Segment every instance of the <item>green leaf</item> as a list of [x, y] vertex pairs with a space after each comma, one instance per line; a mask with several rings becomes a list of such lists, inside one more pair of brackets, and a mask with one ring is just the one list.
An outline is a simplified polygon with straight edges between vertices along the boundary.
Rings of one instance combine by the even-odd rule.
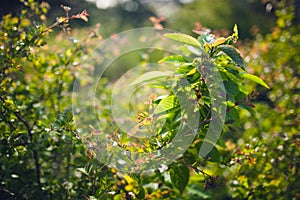
[[239, 52], [237, 49], [230, 45], [219, 45], [217, 49], [223, 52], [231, 58], [236, 64], [244, 69], [245, 65], [244, 67], [244, 61]]
[[185, 45], [181, 46], [180, 45], [179, 49], [185, 56], [190, 57], [191, 53], [187, 48], [187, 46], [183, 46]]
[[217, 148], [216, 147], [212, 147], [214, 148], [209, 152], [208, 156], [211, 158], [210, 161], [211, 162], [216, 162], [220, 163], [223, 162], [223, 159], [221, 154]]
[[146, 73], [140, 76], [128, 85], [131, 86], [147, 82], [152, 81], [159, 78], [166, 77], [167, 77], [173, 74], [173, 72], [171, 71], [153, 71]]
[[159, 63], [168, 62], [178, 62], [180, 63], [185, 62], [183, 63], [187, 62], [189, 62], [181, 55], [173, 55], [166, 57], [160, 60]]
[[229, 100], [234, 101], [234, 97], [239, 93], [239, 86], [237, 82], [236, 81], [228, 80], [229, 81], [225, 81], [223, 82], [227, 93], [227, 97], [228, 95]]
[[188, 183], [189, 179], [190, 176], [188, 167], [184, 165], [176, 165], [170, 169], [170, 175], [171, 181], [174, 187], [178, 189], [180, 192], [182, 194]]
[[200, 47], [201, 45], [199, 41], [193, 37], [185, 34], [179, 33], [168, 33], [164, 35], [166, 37], [182, 43], [194, 46]]
[[262, 79], [257, 76], [250, 74], [244, 73], [240, 75], [242, 76], [242, 77], [255, 82], [263, 86], [268, 89], [270, 89], [270, 88]]
[[89, 176], [88, 172], [84, 169], [86, 168], [77, 168], [78, 171], [88, 176]]
[[165, 112], [172, 109], [176, 106], [176, 99], [174, 95], [173, 95], [166, 97], [167, 98], [161, 100], [157, 106], [154, 111], [154, 114], [157, 114]]
[[237, 24], [235, 24], [233, 30], [234, 33], [237, 37], [238, 35], [238, 28]]
[[180, 74], [185, 74], [191, 71], [194, 67], [193, 66], [189, 64], [190, 65], [185, 65], [181, 64], [180, 67], [175, 71]]

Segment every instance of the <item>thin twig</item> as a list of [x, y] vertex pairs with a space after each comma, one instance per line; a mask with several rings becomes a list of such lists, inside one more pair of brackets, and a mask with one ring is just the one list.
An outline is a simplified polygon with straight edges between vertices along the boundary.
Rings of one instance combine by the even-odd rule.
[[[22, 117], [20, 113], [16, 111], [12, 111], [19, 121], [23, 123], [27, 130], [27, 131], [29, 138], [31, 144], [33, 140], [33, 135], [31, 130], [32, 130], [28, 122]], [[40, 188], [42, 187], [40, 180], [40, 166], [38, 160], [38, 154], [36, 150], [32, 147], [31, 146], [31, 150], [33, 154], [35, 165], [36, 170], [36, 174], [37, 182]], [[6, 103], [5, 99], [3, 99], [0, 95], [0, 100], [4, 103]]]
[[[92, 37], [96, 35], [96, 31], [99, 27], [99, 24], [98, 24], [90, 31], [89, 32], [88, 36], [84, 38], [84, 39], [80, 45], [77, 45], [73, 53], [72, 54], [65, 63], [61, 73], [60, 74], [60, 79], [63, 80], [64, 75], [66, 72], [71, 62], [77, 55], [80, 51], [82, 47], [83, 47], [87, 44], [88, 40], [92, 38]], [[57, 92], [59, 96], [57, 97], [60, 98], [61, 96], [61, 95], [63, 88], [63, 82], [62, 80], [59, 84], [58, 91], [59, 92]]]
[[199, 172], [205, 176], [208, 176], [211, 180], [212, 177], [213, 176], [207, 173], [203, 170], [202, 170], [195, 166], [191, 165], [188, 163], [186, 163], [187, 166], [193, 169], [198, 173]]

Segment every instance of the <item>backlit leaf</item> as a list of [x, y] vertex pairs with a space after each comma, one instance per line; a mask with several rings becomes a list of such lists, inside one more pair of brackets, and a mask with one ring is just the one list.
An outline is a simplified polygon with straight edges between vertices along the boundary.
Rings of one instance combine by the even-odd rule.
[[193, 37], [185, 34], [179, 33], [168, 33], [164, 35], [166, 36], [166, 37], [182, 43], [194, 46], [200, 47], [201, 45], [199, 41]]
[[219, 47], [218, 45], [218, 50], [222, 51], [223, 52], [227, 55], [239, 66], [243, 68], [245, 67], [244, 65], [244, 61], [240, 54], [240, 53], [237, 49], [230, 45], [220, 45]]
[[254, 75], [245, 73], [241, 75], [243, 76], [242, 77], [255, 82], [263, 86], [268, 89], [270, 89], [270, 87], [260, 78]]
[[131, 86], [139, 84], [146, 82], [152, 81], [159, 78], [166, 77], [167, 77], [173, 74], [173, 72], [169, 71], [153, 71], [146, 73], [140, 76], [128, 85]]
[[160, 60], [159, 63], [168, 62], [188, 62], [183, 56], [179, 55], [173, 55], [166, 57]]
[[176, 99], [175, 96], [171, 95], [164, 99], [162, 99], [155, 109], [154, 112], [154, 114], [157, 114], [165, 112], [169, 110], [170, 110], [175, 107], [176, 103]]

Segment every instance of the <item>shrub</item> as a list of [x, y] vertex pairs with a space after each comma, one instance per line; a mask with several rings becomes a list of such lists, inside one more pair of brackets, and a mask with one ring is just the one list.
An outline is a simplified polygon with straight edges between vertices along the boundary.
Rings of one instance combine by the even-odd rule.
[[258, 88], [260, 93], [255, 104], [257, 112], [254, 114], [244, 113], [241, 121], [244, 124], [243, 135], [235, 149], [243, 150], [247, 147], [252, 152], [256, 159], [256, 163], [251, 168], [245, 167], [239, 168], [238, 176], [234, 175], [230, 177], [230, 187], [232, 191], [233, 197], [238, 198], [261, 199], [261, 198], [274, 199], [299, 199], [299, 192], [297, 186], [299, 182], [299, 116], [299, 66], [300, 62], [299, 55], [300, 45], [299, 25], [293, 24], [294, 18], [294, 6], [293, 1], [282, 1], [276, 11], [277, 19], [277, 25], [272, 32], [264, 37], [258, 35], [249, 50], [249, 60], [248, 64], [251, 71], [256, 74], [260, 74], [267, 81], [271, 88], [268, 92], [262, 88]]
[[[187, 149], [177, 161], [167, 166], [166, 170], [158, 170], [146, 175], [139, 173], [121, 173], [94, 158], [97, 153], [85, 145], [86, 140], [75, 127], [71, 109], [71, 97], [78, 67], [81, 63], [80, 54], [90, 52], [88, 44], [91, 38], [97, 35], [94, 28], [81, 42], [71, 38], [72, 44], [67, 48], [47, 45], [48, 35], [54, 27], [61, 27], [66, 34], [70, 34], [69, 21], [75, 19], [88, 20], [86, 11], [70, 16], [71, 8], [62, 6], [66, 16], [58, 17], [56, 22], [48, 27], [41, 23], [31, 20], [34, 14], [35, 19], [45, 20], [48, 4], [28, 0], [23, 2], [26, 8], [22, 10], [19, 16], [5, 15], [0, 23], [1, 87], [0, 107], [1, 111], [0, 134], [1, 149], [0, 197], [4, 199], [69, 199], [120, 198], [154, 199], [183, 197], [181, 198], [196, 199], [210, 197], [198, 188], [206, 189], [214, 187], [222, 170], [220, 166], [229, 165], [230, 156], [227, 148], [222, 139], [210, 138], [211, 134], [231, 130], [239, 126], [239, 114], [242, 108], [253, 112], [250, 100], [256, 95], [245, 86], [245, 79], [251, 80], [263, 86], [268, 87], [259, 77], [247, 73], [240, 53], [233, 45], [238, 39], [237, 25], [235, 26], [232, 35], [226, 38], [217, 38], [209, 33], [201, 33], [197, 39], [187, 35], [176, 33], [168, 33], [166, 37], [182, 43], [182, 55], [170, 55], [160, 61], [173, 67], [174, 71], [170, 74], [163, 76], [167, 81], [162, 83], [156, 76], [152, 77], [158, 87], [171, 91], [168, 95], [160, 98], [153, 97], [151, 104], [155, 115], [150, 116], [148, 112], [141, 112], [137, 121], [145, 127], [156, 130], [152, 138], [142, 141], [149, 146], [141, 148], [137, 145], [129, 145], [128, 141], [114, 140], [123, 148], [130, 152], [150, 152], [175, 145], [176, 152], [188, 136], [190, 143], [185, 143]], [[116, 127], [110, 114], [110, 110], [105, 107], [108, 101], [103, 101], [101, 116], [110, 123], [106, 133], [111, 136], [125, 137], [126, 133], [119, 131], [112, 133]], [[100, 83], [100, 93], [110, 96], [111, 90], [110, 85], [103, 79]], [[246, 164], [253, 165], [255, 160], [250, 153], [245, 159]], [[183, 130], [182, 138], [174, 139], [178, 130]], [[102, 135], [95, 128], [89, 135]], [[148, 79], [140, 79], [135, 84], [146, 83]], [[168, 123], [160, 123], [158, 117], [162, 117]], [[205, 149], [201, 150], [202, 146], [212, 150], [208, 155]], [[199, 113], [192, 118], [190, 113]], [[217, 145], [210, 145], [211, 140]], [[173, 153], [169, 156], [179, 156]], [[182, 101], [181, 96], [187, 97]], [[83, 78], [88, 78], [88, 74]]]

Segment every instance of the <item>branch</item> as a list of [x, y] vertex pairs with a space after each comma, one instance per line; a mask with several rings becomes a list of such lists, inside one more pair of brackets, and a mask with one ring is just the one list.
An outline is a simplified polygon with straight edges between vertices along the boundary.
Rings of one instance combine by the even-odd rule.
[[203, 170], [202, 170], [195, 166], [191, 165], [188, 163], [186, 163], [187, 166], [191, 168], [197, 173], [199, 173], [199, 172], [205, 176], [208, 176], [211, 180], [213, 178], [212, 175], [211, 175], [207, 173]]
[[[84, 46], [86, 46], [89, 40], [94, 37], [97, 37], [97, 30], [100, 26], [100, 24], [96, 24], [89, 32], [88, 34], [79, 45], [77, 45], [72, 54], [67, 60], [64, 64], [64, 66], [61, 73], [60, 74], [59, 78], [62, 80], [63, 80], [64, 74], [66, 73], [67, 69], [71, 62], [77, 55]], [[63, 89], [63, 81], [61, 81], [59, 84], [58, 90], [57, 94], [59, 95], [58, 98], [61, 98], [61, 94]], [[73, 15], [72, 18], [74, 18]]]
[[[16, 117], [17, 117], [20, 122], [22, 122], [25, 127], [26, 127], [27, 131], [30, 141], [31, 144], [33, 140], [33, 136], [30, 125], [29, 124], [21, 115], [20, 113], [16, 111], [12, 111]], [[31, 150], [33, 154], [35, 165], [36, 170], [36, 174], [37, 182], [40, 188], [42, 187], [40, 180], [40, 166], [38, 160], [38, 155], [37, 151], [33, 148], [31, 148]], [[0, 100], [4, 103], [6, 103], [5, 99], [3, 99], [0, 95]]]
[[[54, 28], [60, 26], [62, 24], [68, 23], [71, 19], [81, 19], [87, 22], [88, 20], [88, 18], [86, 18], [90, 15], [85, 11], [87, 10], [82, 11], [80, 14], [74, 15], [70, 17], [69, 17], [68, 13], [70, 8], [62, 5], [61, 7], [63, 7], [66, 13], [66, 18], [65, 16], [62, 20], [58, 20], [53, 24], [48, 27], [44, 30], [40, 32], [36, 35], [28, 42], [29, 44], [33, 42], [39, 38], [39, 37], [48, 32]], [[21, 51], [27, 46], [25, 45], [24, 44], [21, 48], [16, 51], [16, 55], [17, 54]], [[64, 27], [63, 30], [65, 31]]]

